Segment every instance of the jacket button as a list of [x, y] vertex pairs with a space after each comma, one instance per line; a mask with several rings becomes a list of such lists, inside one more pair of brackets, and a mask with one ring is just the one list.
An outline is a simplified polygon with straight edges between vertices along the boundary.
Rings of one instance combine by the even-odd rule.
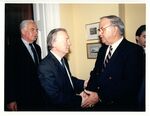
[[107, 78], [110, 80], [113, 78], [111, 77]]
[[97, 89], [99, 90], [100, 88], [98, 85]]

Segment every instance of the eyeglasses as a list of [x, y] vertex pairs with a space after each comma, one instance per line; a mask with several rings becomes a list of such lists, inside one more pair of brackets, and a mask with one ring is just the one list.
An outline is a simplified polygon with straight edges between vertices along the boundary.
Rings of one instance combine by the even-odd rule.
[[103, 31], [107, 28], [114, 25], [112, 25], [111, 23], [111, 25], [104, 27], [99, 28], [98, 31]]

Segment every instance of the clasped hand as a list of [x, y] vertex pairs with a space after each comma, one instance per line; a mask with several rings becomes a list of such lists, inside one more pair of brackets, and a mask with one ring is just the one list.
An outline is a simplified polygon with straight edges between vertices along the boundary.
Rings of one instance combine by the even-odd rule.
[[82, 98], [82, 100], [81, 107], [84, 108], [92, 107], [99, 101], [99, 97], [97, 93], [95, 92], [90, 91], [86, 90], [85, 90], [81, 92], [80, 95]]

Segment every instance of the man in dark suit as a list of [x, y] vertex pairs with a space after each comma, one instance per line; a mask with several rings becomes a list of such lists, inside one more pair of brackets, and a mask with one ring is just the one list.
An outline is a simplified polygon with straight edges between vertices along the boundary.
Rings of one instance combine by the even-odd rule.
[[41, 84], [44, 89], [46, 94], [47, 94], [47, 110], [60, 111], [66, 111], [81, 110], [81, 102], [85, 101], [84, 100], [84, 98], [79, 94], [83, 91], [84, 85], [84, 81], [82, 80], [80, 80], [72, 76], [70, 70], [69, 71], [69, 66], [65, 57], [65, 55], [69, 52], [70, 42], [69, 37], [66, 30], [62, 28], [58, 28], [51, 30], [51, 31], [48, 35], [47, 39], [48, 51], [48, 55], [43, 59], [39, 65], [38, 72], [38, 76], [40, 80]]
[[95, 103], [89, 100], [88, 99], [88, 104], [84, 105], [84, 107], [88, 107], [88, 105], [93, 104], [91, 105], [96, 104], [95, 106], [95, 110], [104, 111], [134, 111], [138, 110], [137, 99], [138, 92], [141, 84], [144, 72], [143, 70], [144, 56], [144, 52], [142, 48], [142, 47], [130, 42], [124, 38], [124, 25], [120, 18], [116, 16], [112, 15], [108, 16], [105, 16], [101, 18], [100, 17], [99, 34], [102, 43], [105, 44], [100, 48], [93, 72], [92, 70], [91, 74], [90, 79], [88, 83], [87, 90], [94, 91], [98, 93], [99, 97], [99, 103]]
[[[146, 25], [141, 25], [136, 31], [135, 35], [136, 41], [137, 44], [143, 47], [143, 48], [145, 52], [146, 46]], [[139, 105], [139, 110], [144, 111], [145, 109], [145, 74], [144, 76], [141, 87], [139, 93], [138, 97]], [[144, 69], [145, 72], [145, 67]], [[143, 65], [145, 66], [145, 64]]]
[[[40, 46], [35, 43], [36, 40], [38, 36], [38, 29], [36, 23], [32, 20], [25, 20], [21, 22], [20, 27], [21, 35], [21, 39], [18, 39], [14, 44], [9, 47], [9, 51], [8, 56], [9, 59], [6, 64], [6, 68], [5, 85], [5, 98], [7, 110], [16, 111], [28, 111], [41, 110], [43, 106], [42, 105], [43, 103], [42, 98], [43, 100], [42, 89], [39, 80], [37, 76], [37, 68], [38, 64], [41, 60], [41, 51]], [[31, 50], [33, 49], [34, 51]]]

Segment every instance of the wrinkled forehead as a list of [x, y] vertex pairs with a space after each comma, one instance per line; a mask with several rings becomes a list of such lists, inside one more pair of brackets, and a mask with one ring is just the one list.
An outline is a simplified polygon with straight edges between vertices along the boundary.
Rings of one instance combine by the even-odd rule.
[[27, 24], [27, 27], [32, 27], [37, 28], [37, 26], [35, 22], [31, 22]]
[[61, 38], [65, 39], [68, 39], [69, 37], [66, 31], [59, 31], [53, 35], [53, 39], [56, 40], [63, 39]]
[[146, 37], [146, 31], [143, 31], [140, 36]]

